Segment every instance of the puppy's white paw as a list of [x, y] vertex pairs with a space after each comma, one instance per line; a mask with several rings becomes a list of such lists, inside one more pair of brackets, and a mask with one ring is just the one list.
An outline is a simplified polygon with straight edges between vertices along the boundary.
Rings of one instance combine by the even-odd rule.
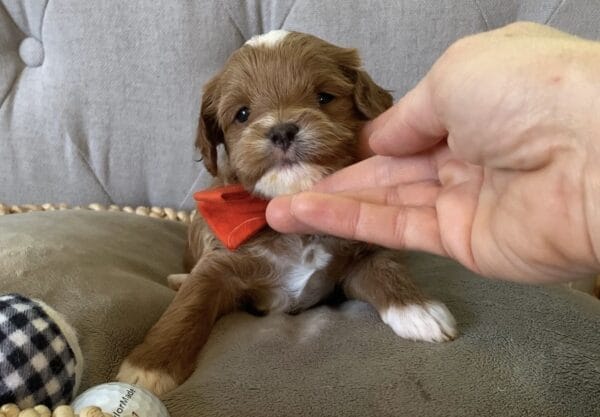
[[122, 364], [116, 378], [117, 381], [141, 386], [149, 390], [158, 396], [172, 390], [178, 386], [174, 379], [167, 373], [156, 369], [146, 369], [133, 365], [129, 361], [125, 360]]
[[171, 274], [167, 277], [168, 287], [176, 291], [180, 288], [183, 283], [189, 276], [189, 274], [183, 273], [179, 274]]
[[401, 306], [391, 306], [386, 310], [381, 312], [381, 317], [384, 323], [388, 324], [398, 336], [411, 340], [437, 342], [448, 341], [454, 339], [457, 335], [456, 323], [454, 318], [445, 305], [439, 302], [429, 301], [423, 304], [413, 304]]

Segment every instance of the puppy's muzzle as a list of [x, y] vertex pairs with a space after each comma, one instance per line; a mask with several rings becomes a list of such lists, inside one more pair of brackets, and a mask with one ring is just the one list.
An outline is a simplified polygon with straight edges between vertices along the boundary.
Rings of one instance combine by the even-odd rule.
[[271, 128], [267, 135], [271, 142], [276, 146], [280, 148], [285, 152], [290, 147], [296, 136], [299, 131], [299, 127], [294, 123], [281, 123]]

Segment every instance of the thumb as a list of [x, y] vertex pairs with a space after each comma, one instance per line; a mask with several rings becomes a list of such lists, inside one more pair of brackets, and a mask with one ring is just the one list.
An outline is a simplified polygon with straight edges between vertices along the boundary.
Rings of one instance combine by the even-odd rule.
[[431, 77], [429, 73], [415, 88], [408, 93], [396, 104], [374, 120], [369, 128], [370, 135], [369, 142], [370, 148], [377, 154], [391, 156], [398, 156], [412, 154], [429, 149], [445, 138], [447, 134], [446, 128], [440, 120], [434, 107]]

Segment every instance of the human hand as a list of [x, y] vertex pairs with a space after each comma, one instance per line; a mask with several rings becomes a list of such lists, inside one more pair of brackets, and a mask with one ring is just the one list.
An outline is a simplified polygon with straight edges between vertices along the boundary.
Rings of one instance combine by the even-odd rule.
[[376, 155], [326, 178], [309, 192], [274, 199], [267, 209], [267, 220], [274, 229], [287, 233], [325, 233], [374, 243], [393, 248], [424, 250], [454, 258], [469, 268], [484, 275], [528, 282], [547, 282], [578, 278], [599, 271], [600, 235], [600, 95], [600, 45], [543, 26], [532, 24], [516, 24], [460, 40], [446, 51], [419, 84], [393, 107], [365, 127], [361, 139], [363, 150], [367, 142]]

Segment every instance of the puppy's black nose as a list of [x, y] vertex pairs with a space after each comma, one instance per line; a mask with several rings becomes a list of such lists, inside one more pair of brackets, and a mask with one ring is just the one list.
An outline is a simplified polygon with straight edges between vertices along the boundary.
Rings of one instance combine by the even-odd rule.
[[268, 135], [273, 144], [279, 147], [285, 151], [289, 148], [299, 130], [299, 128], [296, 124], [292, 123], [282, 123], [271, 128]]

